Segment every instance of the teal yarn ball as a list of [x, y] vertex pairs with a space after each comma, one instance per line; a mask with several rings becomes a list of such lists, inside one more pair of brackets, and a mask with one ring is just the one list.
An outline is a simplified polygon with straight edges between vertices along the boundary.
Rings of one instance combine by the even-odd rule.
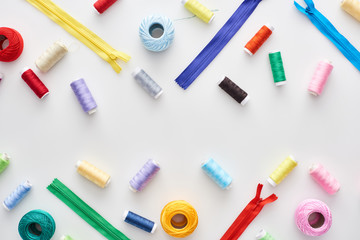
[[42, 210], [33, 210], [24, 215], [21, 219], [18, 226], [18, 230], [20, 235], [23, 240], [50, 240], [53, 235], [55, 231], [55, 222], [50, 214]]

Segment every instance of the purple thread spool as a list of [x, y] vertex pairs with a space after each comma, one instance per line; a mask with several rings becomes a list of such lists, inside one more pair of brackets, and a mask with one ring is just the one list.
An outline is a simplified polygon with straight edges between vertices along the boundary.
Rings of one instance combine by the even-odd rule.
[[129, 187], [131, 191], [137, 192], [142, 190], [155, 175], [160, 169], [160, 168], [159, 164], [155, 161], [151, 159], [149, 159], [136, 175], [131, 179], [129, 183], [130, 183]]
[[89, 115], [95, 113], [96, 111], [97, 105], [89, 89], [86, 84], [84, 79], [81, 78], [77, 80], [72, 82], [70, 85], [74, 92], [76, 96], [84, 111], [88, 113]]

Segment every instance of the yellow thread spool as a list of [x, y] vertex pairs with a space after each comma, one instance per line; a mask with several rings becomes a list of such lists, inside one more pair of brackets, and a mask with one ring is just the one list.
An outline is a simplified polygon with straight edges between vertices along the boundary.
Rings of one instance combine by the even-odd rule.
[[278, 167], [270, 176], [267, 180], [273, 187], [277, 186], [280, 182], [282, 182], [285, 177], [297, 166], [297, 162], [298, 161], [294, 160], [293, 156], [289, 155]]
[[360, 1], [356, 0], [342, 0], [341, 5], [342, 9], [344, 10], [352, 16], [359, 21], [360, 21]]
[[206, 23], [210, 23], [213, 19], [214, 17], [214, 13], [212, 12], [207, 8], [196, 0], [181, 0], [182, 4], [184, 4], [185, 8], [188, 9], [188, 10], [199, 18]]
[[82, 161], [78, 161], [76, 165], [77, 169], [77, 172], [81, 175], [97, 185], [102, 188], [106, 187], [109, 183], [111, 179], [111, 176], [103, 171], [95, 167], [95, 166], [84, 160]]
[[186, 237], [192, 233], [196, 228], [198, 224], [198, 218], [196, 210], [188, 203], [182, 200], [176, 200], [178, 201], [173, 201], [167, 204], [163, 209], [161, 213], [161, 219], [160, 217], [161, 224], [165, 232], [171, 236], [178, 238], [182, 238]]

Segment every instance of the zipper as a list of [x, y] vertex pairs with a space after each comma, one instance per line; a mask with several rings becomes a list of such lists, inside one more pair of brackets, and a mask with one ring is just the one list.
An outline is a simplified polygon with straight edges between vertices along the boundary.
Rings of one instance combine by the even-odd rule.
[[[82, 200], [68, 188], [60, 181], [58, 179], [54, 179], [52, 183], [46, 188], [51, 192], [87, 222], [104, 236], [109, 239], [114, 240], [131, 240], [122, 233], [114, 227], [93, 209]], [[86, 218], [82, 217], [85, 216]]]
[[75, 37], [86, 45], [112, 66], [114, 70], [118, 73], [121, 71], [121, 68], [117, 62], [117, 59], [120, 59], [127, 63], [130, 59], [130, 56], [122, 52], [118, 51], [114, 49], [108, 44], [103, 40], [84, 26], [55, 4], [50, 0], [26, 0], [41, 11], [51, 19], [58, 24]]

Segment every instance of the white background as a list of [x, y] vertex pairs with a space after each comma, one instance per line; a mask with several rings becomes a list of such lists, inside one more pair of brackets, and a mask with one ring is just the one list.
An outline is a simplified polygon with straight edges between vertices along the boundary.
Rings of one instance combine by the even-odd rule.
[[[96, 14], [89, 0], [65, 1], [56, 0], [57, 4], [115, 48], [132, 56], [130, 63], [120, 63], [124, 70], [117, 75], [109, 64], [24, 0], [3, 2], [0, 18], [1, 26], [15, 28], [23, 35], [25, 46], [21, 57], [13, 63], [0, 63], [0, 71], [6, 75], [0, 84], [0, 149], [12, 155], [11, 164], [0, 176], [0, 199], [4, 199], [18, 184], [27, 179], [33, 183], [33, 188], [28, 196], [11, 212], [0, 209], [1, 240], [20, 239], [17, 230], [19, 219], [30, 210], [42, 209], [50, 213], [56, 221], [55, 239], [66, 233], [77, 239], [105, 239], [45, 188], [57, 177], [112, 224], [132, 239], [171, 239], [160, 226], [160, 214], [165, 203], [182, 198], [192, 204], [198, 212], [199, 224], [189, 240], [206, 240], [219, 239], [246, 205], [255, 195], [257, 183], [264, 183], [263, 198], [275, 192], [279, 198], [275, 203], [266, 206], [244, 233], [240, 239], [252, 239], [262, 227], [278, 239], [309, 239], [298, 230], [294, 221], [294, 212], [300, 202], [308, 198], [316, 198], [327, 203], [333, 213], [333, 225], [327, 234], [316, 239], [331, 240], [357, 238], [360, 213], [359, 135], [360, 127], [360, 73], [311, 22], [294, 7], [292, 0], [264, 0], [236, 35], [211, 64], [185, 92], [173, 81], [218, 31], [242, 1], [202, 0], [203, 5], [218, 12], [212, 24], [205, 24], [197, 18], [178, 20], [192, 15], [176, 0], [120, 0], [102, 15]], [[138, 36], [138, 26], [143, 18], [154, 13], [164, 14], [174, 20], [175, 40], [167, 51], [160, 53], [149, 52], [142, 45]], [[343, 11], [338, 0], [316, 0], [316, 6], [356, 47], [360, 48], [359, 22]], [[48, 46], [60, 38], [74, 49], [48, 73], [42, 75], [36, 68], [34, 62]], [[308, 168], [313, 162], [321, 162], [343, 184], [340, 192], [333, 196], [329, 195], [310, 178]], [[335, 67], [322, 95], [316, 98], [307, 93], [307, 86], [318, 62], [325, 58], [330, 59]], [[161, 163], [161, 170], [149, 185], [140, 193], [133, 193], [128, 188], [128, 182], [150, 157]], [[78, 174], [74, 166], [77, 160], [87, 160], [112, 176], [112, 183], [105, 189], [101, 189]], [[69, 85], [80, 76], [85, 79], [98, 105], [98, 110], [92, 117], [84, 113]], [[227, 191], [222, 190], [201, 171], [200, 163], [212, 157], [233, 177], [233, 187]], [[158, 100], [154, 100], [141, 89], [130, 75], [136, 66], [140, 66], [162, 86], [164, 93]], [[49, 88], [51, 94], [40, 101], [20, 77], [19, 72], [25, 65], [31, 67]], [[289, 153], [299, 161], [298, 167], [276, 188], [271, 187], [265, 180]], [[244, 53], [243, 46], [267, 21], [276, 27], [274, 33], [254, 57]], [[216, 86], [222, 75], [226, 75], [249, 93], [251, 99], [244, 108]], [[282, 87], [274, 87], [267, 52], [277, 49], [282, 52], [288, 84]], [[156, 222], [159, 227], [153, 236], [122, 221], [123, 210], [131, 210]]]

